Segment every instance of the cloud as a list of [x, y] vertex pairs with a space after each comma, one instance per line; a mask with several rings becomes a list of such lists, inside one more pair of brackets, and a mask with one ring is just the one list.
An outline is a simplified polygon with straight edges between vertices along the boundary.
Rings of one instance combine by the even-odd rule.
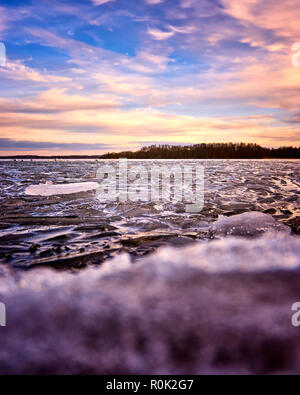
[[170, 30], [174, 32], [174, 33], [178, 33], [187, 34], [193, 33], [198, 29], [193, 25], [175, 26], [169, 25], [168, 28]]
[[105, 144], [100, 144], [78, 143], [57, 143], [53, 142], [33, 141], [19, 141], [7, 138], [0, 138], [0, 143], [1, 151], [12, 151], [19, 150], [23, 151], [46, 150], [51, 150], [58, 151], [56, 150], [79, 151], [93, 150], [97, 151], [99, 150], [101, 151], [114, 148], [116, 147]]
[[0, 38], [3, 39], [7, 36], [7, 31], [12, 27], [13, 27], [22, 20], [27, 18], [30, 14], [30, 12], [26, 7], [22, 8], [20, 6], [21, 10], [20, 13], [18, 8], [16, 11], [15, 7], [8, 7], [0, 6]]
[[169, 32], [158, 30], [160, 29], [153, 28], [149, 28], [148, 30], [148, 34], [154, 38], [156, 40], [166, 40], [170, 38], [175, 34], [173, 31]]
[[109, 2], [116, 1], [114, 0], [91, 0], [94, 5], [97, 6], [102, 5]]
[[164, 2], [164, 0], [146, 0], [146, 3], [149, 4], [154, 5], [159, 4]]
[[193, 13], [195, 13], [198, 18], [202, 18], [209, 17], [213, 16], [218, 12], [219, 6], [217, 2], [213, 0], [181, 0], [181, 7], [183, 10], [188, 9], [193, 9]]
[[[78, 100], [61, 92], [52, 91], [43, 96], [39, 96], [31, 105], [30, 109], [38, 108], [40, 101], [52, 105], [53, 112], [47, 111], [46, 106], [44, 111], [28, 111], [20, 109], [14, 100], [0, 103], [0, 122], [2, 126], [2, 138], [10, 139], [13, 131], [14, 141], [38, 141], [41, 149], [49, 148], [49, 141], [48, 137], [51, 133], [51, 144], [59, 150], [59, 144], [81, 144], [87, 151], [92, 144], [97, 149], [101, 149], [100, 144], [120, 147], [124, 149], [132, 147], [132, 134], [144, 141], [175, 142], [182, 144], [193, 143], [199, 143], [205, 139], [209, 142], [218, 141], [236, 141], [257, 142], [277, 145], [293, 140], [299, 133], [299, 129], [283, 124], [277, 126], [275, 117], [259, 115], [255, 116], [225, 117], [212, 117], [179, 115], [151, 109], [100, 108], [90, 107], [88, 99], [82, 101], [86, 108], [80, 108]], [[6, 142], [6, 147], [22, 148]], [[57, 100], [57, 111], [55, 113], [53, 106]], [[65, 102], [62, 110], [61, 106], [61, 100]], [[60, 149], [72, 148], [65, 145]], [[32, 147], [38, 151], [38, 145]], [[31, 148], [23, 144], [23, 148]]]
[[157, 73], [165, 71], [167, 69], [168, 63], [172, 62], [173, 60], [169, 58], [168, 53], [164, 54], [165, 53], [154, 53], [154, 51], [151, 52], [146, 50], [143, 50], [138, 52], [136, 56], [134, 61], [129, 62], [127, 66], [130, 70], [133, 70], [137, 72], [146, 73]]
[[296, 111], [294, 112], [293, 112], [284, 117], [283, 121], [289, 123], [293, 124], [297, 124], [300, 125], [300, 111]]
[[278, 37], [282, 39], [296, 39], [299, 35], [299, 28], [300, 10], [298, 0], [287, 0], [283, 2], [279, 1], [265, 0], [250, 0], [242, 2], [237, 2], [234, 0], [221, 0], [225, 8], [226, 13], [246, 24], [252, 24], [260, 28], [275, 31]]
[[0, 109], [3, 113], [5, 111], [8, 113], [28, 113], [36, 114], [41, 113], [49, 114], [51, 113], [56, 114], [64, 112], [98, 110], [104, 110], [118, 108], [120, 104], [107, 95], [101, 94], [91, 97], [87, 97], [74, 94], [70, 95], [66, 94], [66, 89], [60, 89], [55, 88], [45, 91], [38, 95], [38, 97], [31, 101], [21, 100], [16, 100], [12, 101], [7, 99], [0, 99]]
[[180, 143], [172, 141], [161, 141], [155, 140], [153, 141], [133, 141], [132, 144], [137, 144], [142, 147], [147, 147], [153, 145], [164, 145], [181, 146], [188, 146], [193, 144], [184, 143], [182, 142]]
[[207, 93], [211, 98], [224, 97], [224, 92], [226, 92], [227, 99], [232, 100], [236, 99], [245, 103], [250, 103], [261, 108], [276, 108], [288, 111], [293, 111], [299, 108], [300, 104], [300, 75], [299, 70], [291, 65], [287, 64], [285, 56], [276, 56], [268, 58], [270, 62], [263, 63], [254, 61], [250, 64], [242, 65], [239, 70], [227, 76], [227, 80], [224, 80], [221, 86]]
[[21, 81], [27, 80], [40, 83], [50, 83], [67, 82], [71, 81], [71, 77], [59, 76], [45, 73], [45, 72], [42, 73], [29, 67], [25, 65], [20, 62], [16, 62], [8, 61], [5, 68], [1, 69], [1, 73], [4, 77]]
[[8, 21], [6, 16], [5, 15], [5, 9], [4, 7], [0, 7], [0, 36], [1, 34], [0, 38], [2, 35], [2, 34], [7, 28]]

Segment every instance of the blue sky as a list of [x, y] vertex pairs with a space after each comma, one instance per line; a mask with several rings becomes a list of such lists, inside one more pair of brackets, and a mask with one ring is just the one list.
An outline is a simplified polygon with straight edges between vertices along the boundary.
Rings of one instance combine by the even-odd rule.
[[0, 67], [0, 154], [29, 152], [43, 154], [64, 153], [96, 153], [124, 149], [137, 149], [149, 142], [197, 143], [205, 140], [209, 142], [237, 141], [256, 142], [266, 146], [299, 145], [300, 97], [300, 67], [293, 66], [291, 45], [300, 40], [300, 11], [296, 0], [245, 0], [241, 2], [233, 0], [76, 0], [2, 0], [0, 4], [0, 41], [5, 44], [7, 53], [6, 67]]

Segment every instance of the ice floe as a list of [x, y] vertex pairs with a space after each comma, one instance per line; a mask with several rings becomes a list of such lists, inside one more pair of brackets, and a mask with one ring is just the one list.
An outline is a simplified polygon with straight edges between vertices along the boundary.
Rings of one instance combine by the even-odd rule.
[[37, 196], [47, 196], [62, 195], [71, 194], [90, 191], [95, 190], [99, 187], [99, 184], [95, 182], [85, 182], [81, 183], [61, 184], [47, 184], [49, 183], [44, 184], [32, 185], [26, 188], [25, 193], [26, 195]]
[[224, 216], [220, 216], [218, 220], [211, 225], [210, 230], [214, 236], [241, 236], [245, 237], [256, 236], [269, 231], [278, 232], [290, 233], [291, 229], [287, 226], [278, 222], [271, 215], [259, 212], [247, 212], [245, 213], [228, 217]]

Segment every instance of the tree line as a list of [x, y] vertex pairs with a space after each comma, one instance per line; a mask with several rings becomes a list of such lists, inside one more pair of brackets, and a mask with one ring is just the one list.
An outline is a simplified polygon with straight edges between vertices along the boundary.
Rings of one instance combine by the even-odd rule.
[[300, 147], [265, 148], [253, 143], [204, 143], [200, 144], [188, 145], [183, 146], [163, 144], [161, 145], [151, 145], [134, 152], [132, 151], [125, 151], [117, 153], [108, 153], [100, 157], [103, 159], [116, 159], [120, 158], [137, 159], [253, 159], [276, 158], [300, 158]]

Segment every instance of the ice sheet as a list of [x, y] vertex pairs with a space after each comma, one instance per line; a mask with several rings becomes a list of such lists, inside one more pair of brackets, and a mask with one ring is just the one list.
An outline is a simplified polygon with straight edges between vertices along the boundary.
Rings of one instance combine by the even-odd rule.
[[84, 182], [82, 183], [60, 184], [44, 184], [32, 185], [26, 188], [25, 193], [26, 195], [37, 196], [48, 196], [61, 195], [72, 194], [94, 190], [98, 188], [99, 184], [95, 182]]

